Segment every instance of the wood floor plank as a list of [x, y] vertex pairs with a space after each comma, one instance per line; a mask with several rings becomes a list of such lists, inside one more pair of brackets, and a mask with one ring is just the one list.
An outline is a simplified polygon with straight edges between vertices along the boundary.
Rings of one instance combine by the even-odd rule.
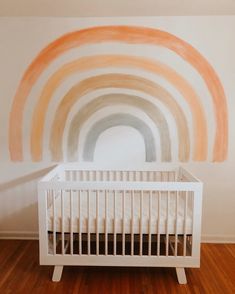
[[127, 268], [105, 267], [64, 267], [62, 278], [60, 282], [54, 284], [51, 280], [53, 270], [53, 266], [39, 266], [38, 259], [38, 241], [0, 240], [0, 294], [16, 293], [25, 294], [30, 293], [37, 294], [41, 293], [91, 294], [167, 294], [200, 294], [204, 293], [223, 294], [235, 294], [235, 244], [202, 244], [201, 253], [201, 265], [200, 269], [186, 269], [188, 284], [184, 285], [178, 284], [174, 268]]

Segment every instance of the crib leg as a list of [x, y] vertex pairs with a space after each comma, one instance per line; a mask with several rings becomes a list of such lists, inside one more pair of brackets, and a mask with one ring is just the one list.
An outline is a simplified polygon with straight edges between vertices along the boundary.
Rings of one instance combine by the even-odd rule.
[[53, 267], [55, 268], [54, 269], [52, 279], [53, 282], [59, 282], [61, 278], [63, 269], [63, 266], [57, 265]]
[[177, 268], [176, 266], [176, 272], [179, 285], [180, 284], [187, 284], [186, 274], [185, 273], [185, 269], [183, 268]]

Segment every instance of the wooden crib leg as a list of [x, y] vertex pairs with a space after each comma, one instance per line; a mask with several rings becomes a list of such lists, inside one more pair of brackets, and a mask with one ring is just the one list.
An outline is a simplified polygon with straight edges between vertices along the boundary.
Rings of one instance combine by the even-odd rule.
[[63, 269], [63, 266], [57, 265], [53, 267], [55, 268], [54, 269], [52, 279], [53, 282], [59, 282], [61, 278]]
[[187, 284], [186, 273], [185, 275], [185, 270], [184, 268], [180, 268], [176, 267], [176, 272], [179, 285], [180, 284]]

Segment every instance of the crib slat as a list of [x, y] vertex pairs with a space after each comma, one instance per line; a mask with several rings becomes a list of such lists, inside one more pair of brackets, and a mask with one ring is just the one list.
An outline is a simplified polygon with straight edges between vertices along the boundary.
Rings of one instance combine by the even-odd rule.
[[52, 190], [53, 206], [53, 253], [55, 256], [56, 252], [56, 209], [55, 196], [55, 192], [56, 191]]
[[176, 216], [175, 231], [175, 253], [174, 251], [175, 255], [176, 257], [178, 253], [178, 251], [177, 253], [178, 249], [178, 207], [179, 203], [178, 205], [179, 199], [179, 193], [180, 192], [176, 191]]
[[69, 191], [70, 195], [70, 254], [73, 255], [73, 193], [70, 189], [70, 193]]
[[158, 229], [157, 238], [157, 254], [159, 257], [160, 253], [160, 228], [161, 212], [161, 192], [158, 191], [158, 216], [157, 225]]
[[[169, 200], [170, 194], [169, 196], [169, 191], [167, 191], [167, 200], [166, 215], [166, 256], [170, 255], [169, 254]], [[166, 175], [169, 177], [169, 174]]]
[[151, 180], [150, 179], [150, 171], [147, 171], [146, 180], [147, 181]]
[[105, 190], [105, 255], [108, 255], [108, 237], [107, 239], [108, 235], [108, 192], [109, 191]]
[[87, 236], [88, 234], [87, 243], [87, 247], [88, 255], [90, 255], [90, 190], [87, 190], [87, 211], [88, 209], [87, 214], [88, 215], [87, 222]]
[[122, 234], [122, 255], [125, 255], [125, 199], [126, 191], [124, 191], [126, 190], [122, 191], [122, 223], [123, 221], [122, 225], [123, 223]]
[[156, 183], [157, 179], [157, 171], [154, 171], [153, 174], [153, 181], [155, 181]]
[[126, 180], [126, 171], [123, 170], [122, 173], [122, 181], [125, 182]]
[[82, 252], [82, 232], [81, 234], [82, 228], [82, 222], [81, 207], [81, 192], [79, 189], [78, 194], [78, 204], [79, 220], [79, 225], [78, 223], [79, 227], [79, 253], [81, 256]]
[[62, 189], [61, 194], [61, 214], [62, 230], [62, 255], [66, 254], [65, 253], [65, 244], [64, 240], [65, 242], [64, 237], [64, 192]]
[[131, 254], [133, 257], [134, 253], [134, 192], [132, 189], [131, 194]]
[[184, 208], [184, 233], [183, 248], [183, 256], [186, 256], [186, 239], [187, 235], [186, 237], [187, 221], [187, 214], [188, 198], [188, 193], [189, 192], [185, 191], [185, 201], [184, 205], [185, 203]]
[[113, 255], [116, 255], [116, 192], [118, 191], [114, 190], [114, 230], [113, 245]]
[[150, 257], [151, 253], [151, 233], [152, 217], [152, 191], [149, 191], [149, 229], [148, 244], [148, 254]]
[[134, 171], [134, 181], [137, 181], [137, 171]]
[[96, 191], [96, 255], [99, 255], [99, 191]]
[[143, 242], [143, 232], [142, 228], [143, 224], [143, 190], [141, 190], [140, 201], [140, 240], [139, 255], [142, 256]]

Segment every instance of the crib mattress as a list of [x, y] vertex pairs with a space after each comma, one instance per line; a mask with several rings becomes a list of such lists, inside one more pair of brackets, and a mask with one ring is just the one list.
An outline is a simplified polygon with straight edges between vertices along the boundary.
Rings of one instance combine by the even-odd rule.
[[[108, 196], [107, 213], [105, 214], [105, 196], [99, 195], [99, 204], [97, 205], [95, 195], [91, 195], [90, 200], [88, 205], [87, 199], [80, 199], [80, 211], [79, 208], [79, 198], [74, 198], [71, 203], [69, 197], [65, 197], [62, 205], [61, 197], [55, 198], [55, 205], [49, 205], [47, 212], [47, 227], [48, 231], [65, 232], [80, 233], [115, 233], [119, 234], [123, 233], [128, 234], [134, 233], [135, 234], [158, 234], [156, 233], [165, 234], [192, 234], [192, 209], [189, 205], [185, 211], [185, 203], [183, 198], [179, 198], [177, 208], [175, 197], [162, 197], [161, 202], [153, 195], [151, 203], [151, 218], [150, 215], [150, 202], [148, 197], [144, 195], [142, 202], [142, 210], [140, 205], [141, 200], [137, 198], [132, 206], [130, 197], [126, 196], [125, 203], [123, 206], [123, 198], [117, 197], [115, 201], [113, 196]], [[63, 208], [63, 219], [62, 216], [62, 206]]]

